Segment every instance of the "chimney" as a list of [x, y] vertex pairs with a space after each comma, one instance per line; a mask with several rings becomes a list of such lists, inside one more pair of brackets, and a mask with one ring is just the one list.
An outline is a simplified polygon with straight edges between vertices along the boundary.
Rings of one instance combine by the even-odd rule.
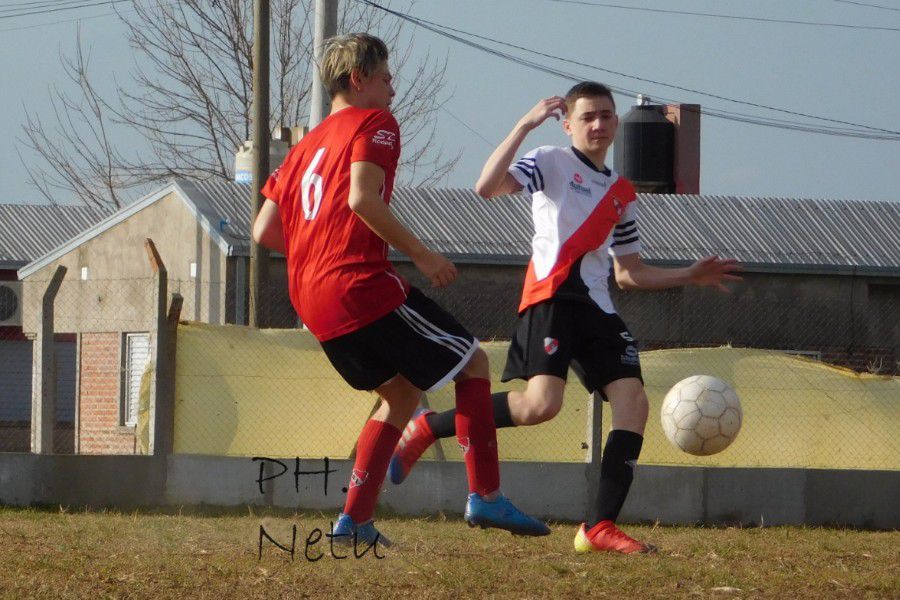
[[676, 194], [700, 194], [700, 127], [701, 107], [697, 104], [677, 104], [664, 106], [663, 114], [666, 119], [675, 125], [674, 177]]

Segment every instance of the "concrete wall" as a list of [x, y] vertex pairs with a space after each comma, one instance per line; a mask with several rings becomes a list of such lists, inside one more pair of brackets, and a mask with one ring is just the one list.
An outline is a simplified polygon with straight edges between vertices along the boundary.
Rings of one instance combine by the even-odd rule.
[[[43, 291], [58, 265], [67, 266], [68, 272], [57, 297], [55, 312], [55, 330], [69, 332], [148, 331], [155, 317], [154, 307], [150, 306], [152, 295], [152, 272], [144, 245], [145, 238], [152, 238], [168, 271], [170, 292], [180, 292], [184, 298], [182, 318], [213, 323], [233, 322], [226, 313], [226, 283], [227, 261], [221, 249], [203, 229], [193, 214], [174, 192], [88, 241], [24, 279], [23, 329], [26, 333], [37, 331], [36, 321]], [[89, 268], [88, 280], [81, 281], [81, 267]], [[190, 265], [193, 261], [197, 266], [196, 279], [190, 276]]]
[[[59, 265], [69, 269], [54, 304], [54, 329], [58, 332], [74, 332], [82, 335], [79, 409], [78, 442], [69, 442], [69, 447], [76, 445], [81, 453], [133, 453], [135, 449], [134, 428], [120, 425], [122, 339], [123, 333], [152, 331], [156, 318], [153, 274], [144, 244], [146, 237], [153, 240], [168, 271], [168, 293], [180, 293], [184, 299], [181, 318], [219, 324], [234, 321], [234, 301], [226, 302], [229, 286], [233, 295], [235, 283], [227, 281], [229, 273], [227, 258], [180, 197], [172, 193], [86, 242], [24, 279], [23, 329], [27, 334], [36, 331], [41, 300], [48, 282]], [[82, 267], [88, 267], [88, 279], [82, 280]], [[195, 275], [191, 276], [191, 263], [195, 263]]]
[[[679, 288], [657, 292], [621, 291], [610, 281], [614, 304], [644, 348], [733, 344], [744, 347], [818, 352], [822, 360], [862, 370], [879, 370], [885, 373], [896, 373], [900, 352], [900, 279], [860, 275], [745, 272], [744, 281], [731, 286], [732, 294], [726, 294], [707, 288]], [[509, 338], [516, 326], [518, 306], [525, 274], [525, 265], [482, 265], [458, 263], [459, 277], [449, 288], [434, 290], [410, 262], [395, 261], [396, 270], [452, 314], [480, 339]], [[292, 311], [284, 290], [287, 284], [283, 261], [272, 262], [270, 296], [277, 326], [290, 326]]]
[[[322, 510], [335, 513], [342, 507], [351, 463], [343, 460], [329, 460], [327, 487], [324, 460], [282, 460], [288, 471], [259, 485], [261, 462], [263, 466], [262, 478], [272, 477], [283, 470], [275, 462], [248, 459], [174, 455], [164, 461], [151, 457], [89, 457], [0, 454], [0, 504], [23, 506], [33, 504], [111, 506], [123, 509], [157, 505], [179, 506], [203, 504], [221, 506], [261, 505]], [[725, 469], [694, 467], [663, 467], [640, 465], [622, 515], [622, 522], [658, 522], [666, 524], [835, 525], [883, 529], [900, 528], [900, 512], [895, 499], [900, 496], [900, 471], [844, 471], [785, 469]], [[500, 465], [504, 492], [526, 511], [546, 519], [580, 521], [584, 516], [586, 492], [586, 466], [578, 463], [536, 463], [514, 462]], [[458, 463], [422, 462], [402, 486], [384, 485], [380, 506], [407, 515], [462, 512], [467, 489], [464, 468]], [[294, 476], [295, 469], [316, 474]]]

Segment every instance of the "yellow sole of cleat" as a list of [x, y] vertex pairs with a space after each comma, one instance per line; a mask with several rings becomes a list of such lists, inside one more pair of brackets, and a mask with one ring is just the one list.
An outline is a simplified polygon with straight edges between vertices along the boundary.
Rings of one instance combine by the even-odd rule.
[[593, 546], [584, 534], [582, 530], [579, 530], [576, 535], [574, 541], [574, 548], [576, 552], [581, 553], [587, 553], [595, 550], [594, 549]]

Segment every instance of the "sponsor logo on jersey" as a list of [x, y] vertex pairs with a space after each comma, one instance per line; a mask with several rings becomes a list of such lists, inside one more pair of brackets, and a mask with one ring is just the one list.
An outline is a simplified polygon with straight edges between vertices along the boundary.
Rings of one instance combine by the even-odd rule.
[[591, 188], [586, 186], [582, 185], [582, 179], [576, 172], [574, 180], [569, 182], [569, 186], [572, 191], [578, 194], [589, 196], [592, 194]]
[[457, 440], [458, 444], [462, 451], [464, 455], [467, 454], [470, 448], [470, 441], [469, 437], [458, 437]]
[[353, 469], [351, 474], [349, 487], [352, 488], [358, 487], [364, 484], [367, 480], [369, 475], [367, 471], [363, 471], [355, 469]]
[[583, 179], [579, 173], [575, 173], [574, 176], [574, 181], [579, 184], [583, 183]]
[[544, 343], [544, 348], [545, 352], [549, 355], [553, 355], [559, 348], [559, 343], [557, 339], [548, 337], [545, 337], [543, 341]]
[[396, 140], [396, 135], [394, 132], [386, 130], [379, 130], [376, 134], [372, 139], [372, 143], [388, 146], [393, 148]]

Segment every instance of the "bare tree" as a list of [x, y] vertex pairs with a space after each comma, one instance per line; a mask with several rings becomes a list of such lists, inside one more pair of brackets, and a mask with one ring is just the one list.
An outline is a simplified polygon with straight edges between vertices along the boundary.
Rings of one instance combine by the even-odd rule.
[[[171, 178], [230, 179], [235, 149], [250, 137], [252, 102], [252, 1], [246, 0], [136, 0], [127, 12], [118, 13], [136, 53], [136, 66], [127, 84], [117, 82], [111, 98], [99, 92], [90, 69], [90, 58], [79, 33], [74, 56], [61, 59], [72, 88], [50, 88], [52, 116], [44, 119], [27, 110], [23, 142], [46, 162], [38, 168], [23, 160], [32, 184], [51, 202], [59, 192], [75, 196], [88, 204], [119, 207], [135, 192]], [[430, 56], [414, 66], [409, 59], [412, 45], [401, 23], [387, 14], [351, 0], [343, 0], [338, 18], [339, 32], [366, 31], [378, 34], [392, 49], [392, 67], [398, 75], [398, 93], [393, 106], [404, 137], [404, 152], [399, 173], [402, 184], [432, 185], [453, 168], [459, 156], [447, 157], [435, 142], [435, 114], [443, 103], [446, 60], [433, 60]], [[312, 76], [313, 0], [272, 0], [271, 126], [303, 125], [308, 121], [309, 89]], [[127, 146], [114, 141], [128, 138]]]

